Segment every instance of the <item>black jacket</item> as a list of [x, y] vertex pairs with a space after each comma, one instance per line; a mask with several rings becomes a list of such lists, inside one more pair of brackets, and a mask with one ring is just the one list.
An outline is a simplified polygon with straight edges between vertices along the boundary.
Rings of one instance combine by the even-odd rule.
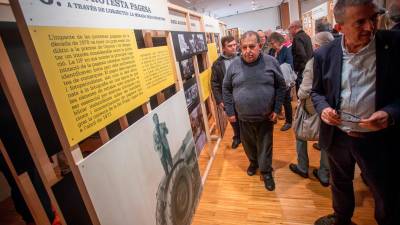
[[400, 30], [400, 22], [396, 24], [390, 29], [393, 30]]
[[294, 36], [292, 46], [293, 63], [294, 65], [294, 71], [299, 75], [297, 76], [301, 76], [302, 73], [308, 60], [312, 58], [313, 52], [312, 43], [310, 37], [302, 30], [301, 30]]
[[211, 80], [211, 88], [217, 105], [223, 102], [222, 91], [222, 86], [226, 70], [223, 56], [219, 56], [217, 60], [213, 63], [212, 67]]
[[[380, 131], [373, 133], [384, 138], [380, 145], [387, 144], [392, 147], [394, 143], [398, 139], [400, 132], [400, 94], [398, 86], [400, 83], [400, 79], [398, 67], [398, 61], [400, 57], [400, 32], [384, 31], [380, 31], [375, 35], [376, 47], [376, 100], [375, 111], [382, 110], [388, 113], [393, 121], [394, 125]], [[311, 93], [313, 103], [317, 112], [321, 114], [324, 109], [328, 107], [335, 108], [339, 102], [341, 89], [342, 59], [343, 54], [341, 44], [341, 37], [317, 50], [314, 54], [314, 74], [313, 87]], [[322, 122], [321, 125], [319, 142], [322, 148], [327, 149], [331, 144], [335, 127]], [[397, 143], [395, 148], [398, 148]]]

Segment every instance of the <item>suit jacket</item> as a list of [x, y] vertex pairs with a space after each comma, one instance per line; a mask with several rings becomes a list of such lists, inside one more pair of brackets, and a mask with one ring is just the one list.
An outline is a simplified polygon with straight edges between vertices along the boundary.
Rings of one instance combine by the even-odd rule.
[[400, 22], [396, 24], [390, 29], [393, 30], [400, 30]]
[[[386, 31], [378, 31], [375, 37], [376, 45], [376, 98], [375, 111], [382, 110], [388, 112], [393, 122], [394, 123], [387, 128], [377, 132], [372, 133], [373, 136], [378, 136], [382, 138], [382, 143], [392, 148], [396, 148], [395, 139], [396, 141], [396, 131], [398, 137], [400, 130], [400, 93], [399, 89], [400, 81], [398, 62], [400, 58], [400, 32]], [[339, 103], [341, 92], [341, 84], [342, 58], [343, 54], [341, 44], [341, 37], [317, 50], [314, 54], [314, 74], [313, 87], [311, 93], [313, 103], [317, 112], [321, 114], [323, 110], [328, 107], [335, 108]], [[335, 127], [322, 122], [321, 124], [319, 144], [325, 149], [330, 147], [334, 133]]]
[[293, 57], [294, 71], [299, 75], [297, 76], [302, 76], [301, 72], [302, 73], [308, 60], [312, 57], [313, 53], [312, 43], [310, 37], [302, 30], [301, 30], [297, 33], [296, 33], [293, 39], [292, 46], [292, 53]]

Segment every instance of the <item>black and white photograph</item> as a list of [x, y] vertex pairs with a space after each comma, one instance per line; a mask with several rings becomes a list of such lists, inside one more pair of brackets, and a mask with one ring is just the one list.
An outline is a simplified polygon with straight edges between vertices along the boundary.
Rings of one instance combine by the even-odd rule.
[[174, 44], [175, 52], [177, 60], [180, 60], [187, 59], [196, 54], [198, 54], [207, 51], [206, 39], [204, 33], [196, 32], [172, 32], [171, 31]]
[[193, 60], [192, 58], [188, 58], [190, 59], [186, 59], [179, 62], [180, 70], [183, 83], [184, 82], [185, 82], [193, 77], [194, 77], [194, 72], [195, 74]]
[[196, 80], [196, 78], [193, 78], [184, 83], [184, 88], [186, 101], [189, 113], [190, 114], [194, 109], [198, 104], [199, 106], [200, 100], [198, 86]]
[[199, 104], [190, 114], [190, 121], [194, 139], [196, 148], [197, 156], [199, 156], [206, 142], [205, 125], [204, 126], [203, 114], [201, 109], [201, 105]]

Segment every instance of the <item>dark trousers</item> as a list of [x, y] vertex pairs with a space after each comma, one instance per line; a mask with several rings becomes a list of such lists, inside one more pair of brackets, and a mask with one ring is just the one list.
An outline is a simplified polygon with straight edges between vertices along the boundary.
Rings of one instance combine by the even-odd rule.
[[235, 120], [237, 121], [232, 123], [231, 121], [230, 123], [232, 127], [234, 132], [234, 136], [232, 138], [233, 140], [237, 140], [239, 139], [240, 141], [240, 126], [239, 124], [237, 111], [235, 109], [235, 116], [237, 120]]
[[272, 157], [273, 135], [273, 123], [270, 121], [251, 122], [243, 121], [239, 120], [240, 126], [240, 130], [241, 140], [246, 154], [249, 160], [253, 164], [258, 165], [261, 173], [263, 174], [272, 172]]
[[395, 171], [389, 171], [391, 166], [385, 166], [390, 162], [388, 158], [387, 150], [382, 147], [384, 138], [380, 138], [373, 134], [366, 134], [366, 136], [357, 138], [348, 136], [347, 134], [336, 128], [331, 146], [327, 150], [332, 180], [332, 188], [333, 208], [340, 221], [345, 224], [350, 221], [354, 211], [355, 203], [353, 184], [355, 165], [357, 163], [367, 182], [375, 200], [375, 217], [379, 225], [391, 225], [400, 224], [397, 217], [400, 212], [397, 212], [399, 203], [397, 203], [400, 189], [391, 182], [399, 177], [390, 177], [390, 173]]
[[291, 95], [291, 90], [290, 88], [286, 91], [284, 100], [283, 105], [285, 112], [285, 122], [291, 124], [293, 119], [292, 111], [291, 98], [290, 93]]

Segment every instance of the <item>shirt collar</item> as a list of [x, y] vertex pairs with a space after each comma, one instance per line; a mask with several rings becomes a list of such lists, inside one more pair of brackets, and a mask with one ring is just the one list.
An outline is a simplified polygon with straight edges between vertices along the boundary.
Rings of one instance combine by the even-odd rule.
[[343, 55], [364, 55], [366, 53], [371, 51], [375, 49], [375, 34], [373, 37], [370, 42], [356, 53], [350, 53], [348, 52], [346, 47], [344, 43], [344, 35], [342, 35], [341, 38], [341, 45], [343, 53]]

